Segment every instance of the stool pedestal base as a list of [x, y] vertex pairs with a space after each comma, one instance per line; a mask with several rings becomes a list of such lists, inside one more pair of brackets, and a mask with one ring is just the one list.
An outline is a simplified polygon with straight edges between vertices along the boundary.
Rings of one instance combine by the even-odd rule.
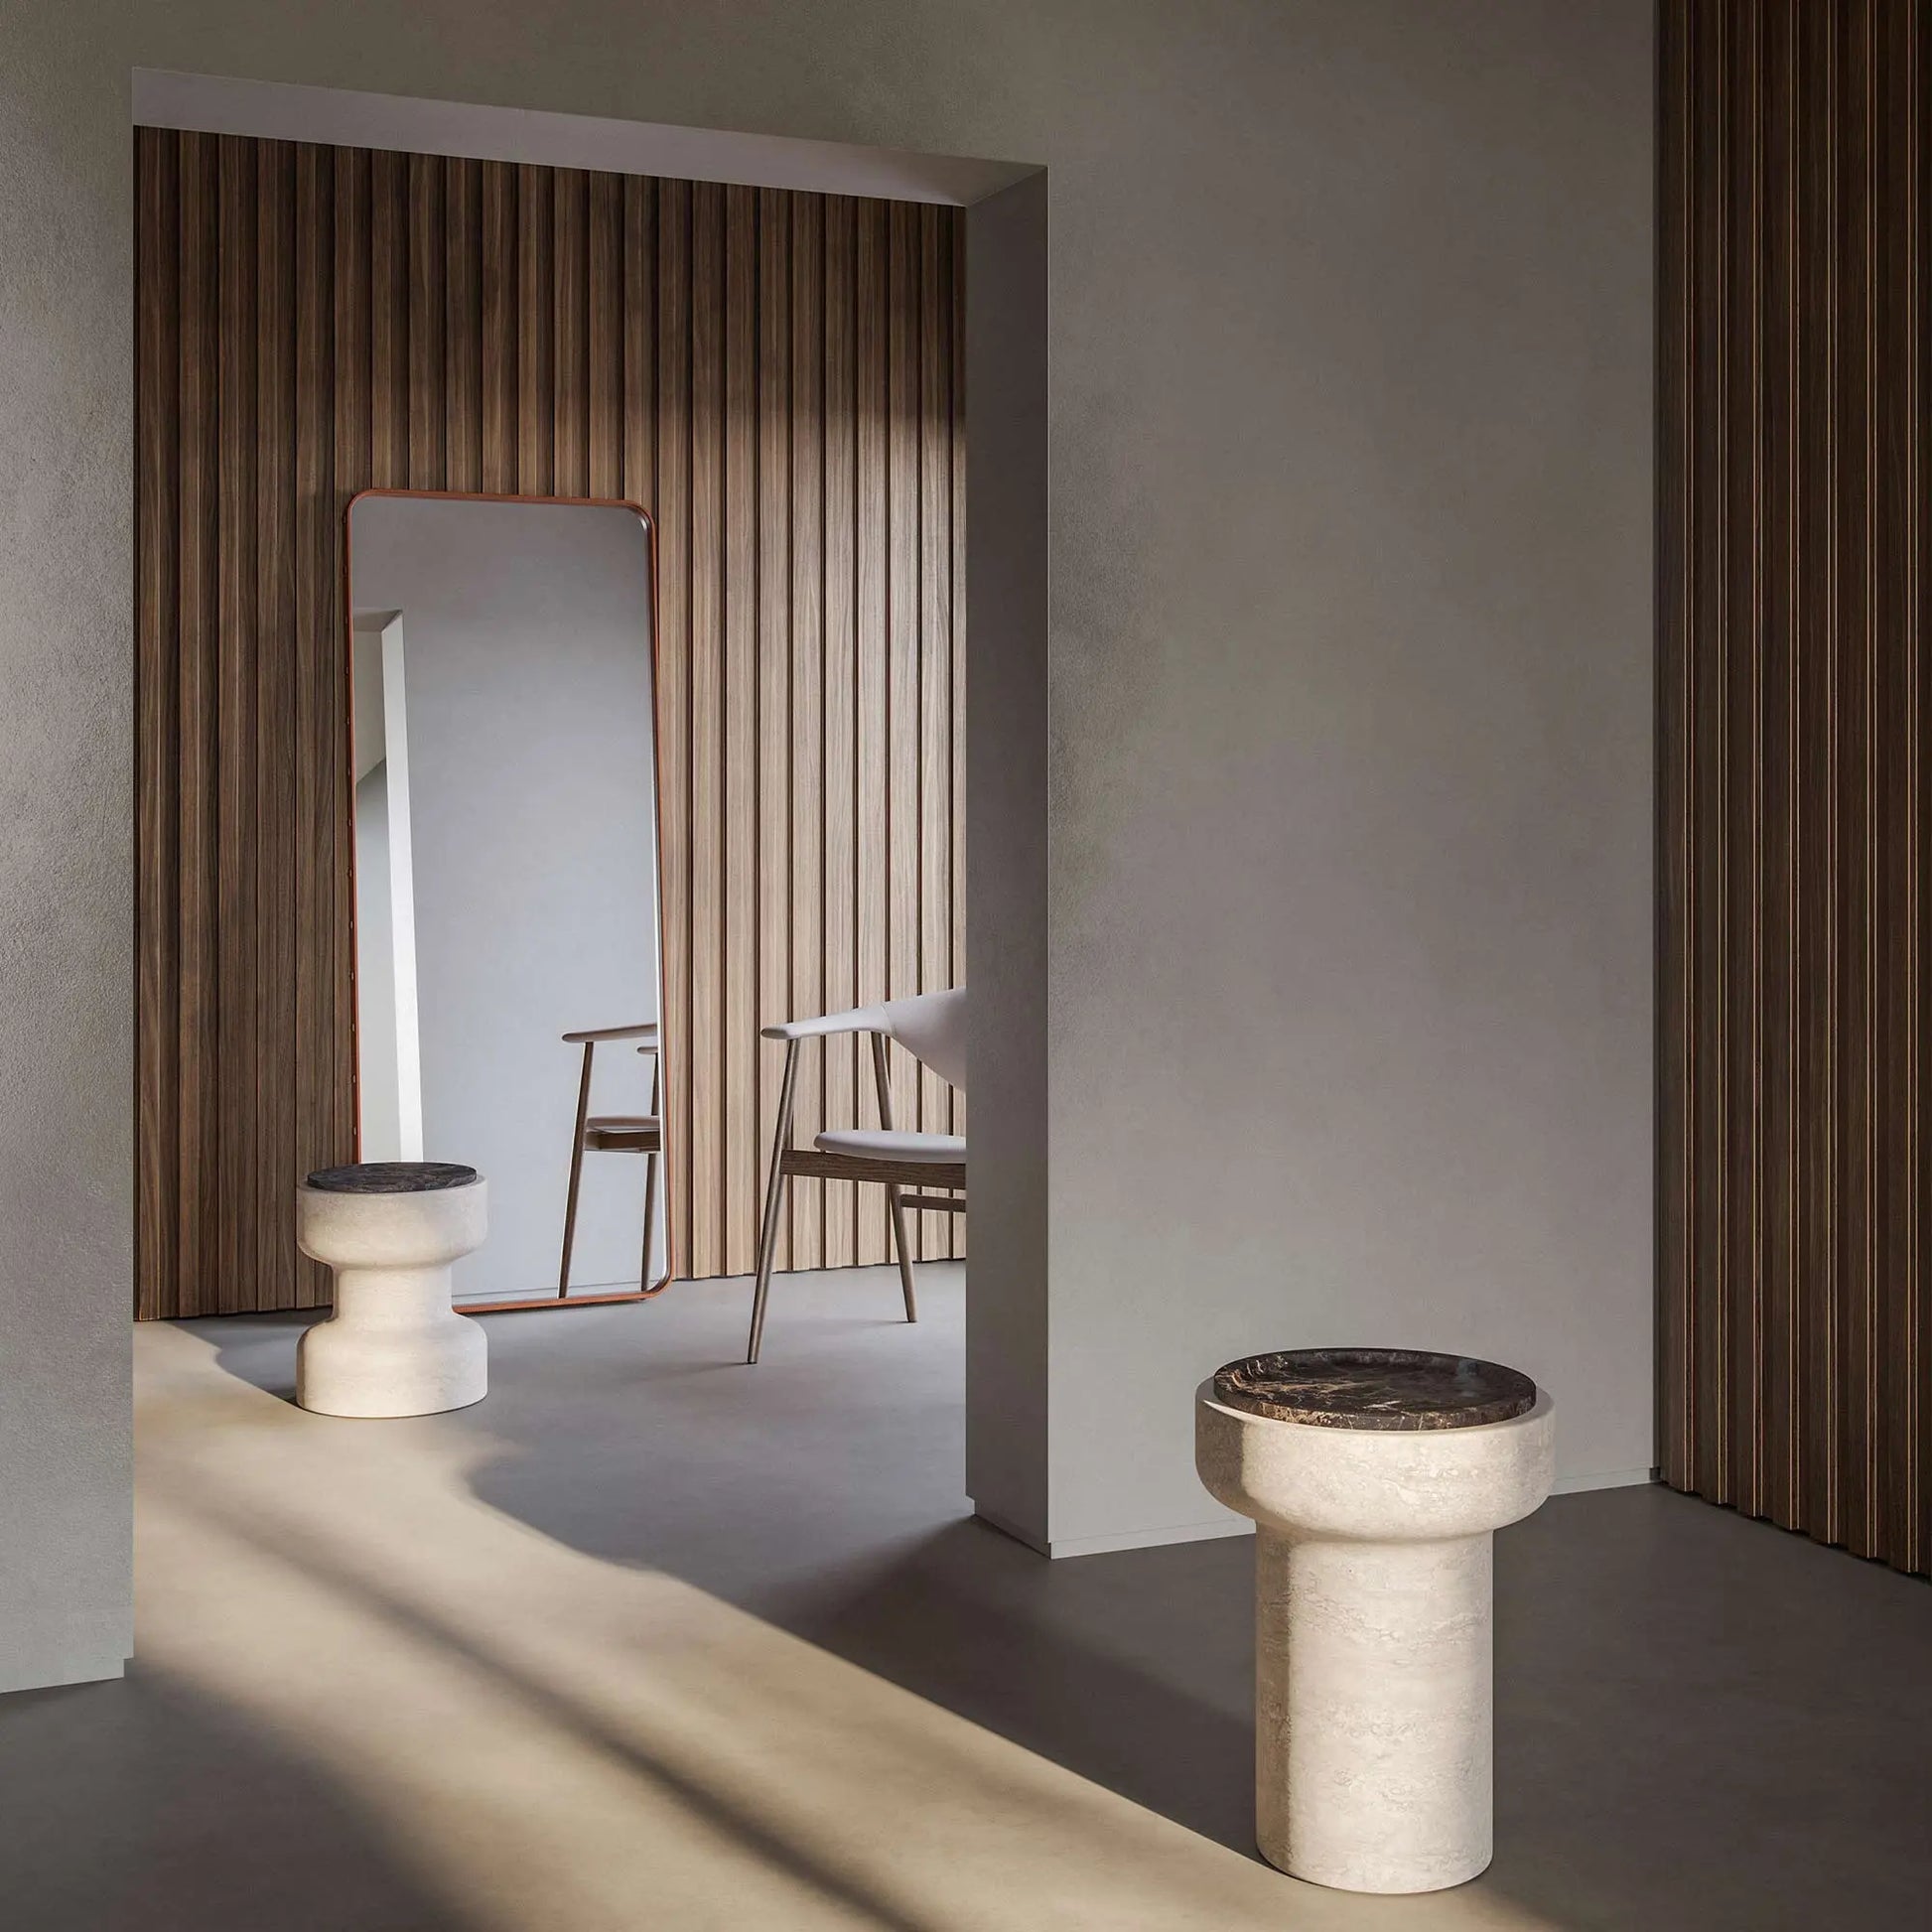
[[302, 1188], [298, 1191], [298, 1226], [301, 1249], [336, 1270], [336, 1301], [331, 1318], [305, 1331], [297, 1348], [297, 1403], [317, 1413], [350, 1418], [387, 1418], [434, 1414], [482, 1401], [487, 1390], [486, 1336], [482, 1324], [452, 1307], [452, 1263], [481, 1245], [485, 1231], [485, 1183], [479, 1182], [422, 1193], [356, 1194]]
[[1491, 1858], [1491, 1537], [1487, 1534], [1442, 1542], [1409, 1544], [1301, 1540], [1262, 1526], [1257, 1537], [1257, 1844], [1265, 1859], [1283, 1870], [1326, 1886], [1383, 1893], [1426, 1891], [1459, 1884], [1483, 1870]]

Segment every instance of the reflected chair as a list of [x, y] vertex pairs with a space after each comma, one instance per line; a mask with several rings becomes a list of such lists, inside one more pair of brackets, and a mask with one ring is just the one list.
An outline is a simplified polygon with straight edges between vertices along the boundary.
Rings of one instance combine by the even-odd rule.
[[[639, 1290], [646, 1295], [657, 1292], [651, 1285], [651, 1259], [655, 1228], [658, 1164], [662, 1149], [660, 1037], [656, 1023], [582, 1031], [562, 1035], [563, 1041], [584, 1046], [570, 1169], [558, 1292], [559, 1299], [567, 1299], [584, 1156], [587, 1152], [640, 1154], [646, 1157], [646, 1183]], [[600, 1043], [637, 1039], [637, 1051], [652, 1058], [651, 1112], [647, 1115], [591, 1115], [590, 1108], [595, 1050]]]
[[[886, 1043], [895, 1039], [930, 1070], [963, 1093], [966, 1073], [966, 991], [959, 988], [763, 1028], [761, 1036], [787, 1045], [759, 1241], [748, 1363], [758, 1363], [778, 1230], [787, 1182], [793, 1176], [885, 1184], [907, 1321], [917, 1320], [914, 1285], [904, 1217], [907, 1209], [959, 1213], [965, 1212], [966, 1137], [895, 1129]], [[852, 1034], [870, 1034], [880, 1122], [878, 1130], [829, 1130], [818, 1134], [810, 1151], [791, 1146], [799, 1047], [807, 1039]]]

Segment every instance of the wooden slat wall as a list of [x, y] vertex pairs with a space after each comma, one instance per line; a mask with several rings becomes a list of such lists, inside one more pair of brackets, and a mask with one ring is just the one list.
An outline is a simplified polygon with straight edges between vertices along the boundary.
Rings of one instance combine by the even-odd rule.
[[[342, 539], [346, 502], [365, 486], [632, 497], [655, 512], [659, 533], [667, 999], [679, 1272], [700, 1277], [749, 1272], [780, 1055], [755, 1038], [763, 1020], [955, 983], [964, 973], [961, 850], [963, 680], [959, 225], [953, 210], [620, 176], [137, 129], [138, 1312], [147, 1317], [316, 1305], [327, 1279], [294, 1251], [289, 1189], [304, 1170], [347, 1158], [352, 1146]], [[781, 1266], [881, 1261], [887, 1254], [882, 1190], [806, 1182], [796, 1186]], [[805, 1078], [801, 1125], [872, 1122], [870, 1073], [843, 1041]], [[954, 1098], [901, 1064], [897, 1099], [903, 1123], [964, 1122]], [[959, 1223], [927, 1215], [918, 1234], [925, 1257], [964, 1251]]]
[[1660, 1463], [1671, 1484], [1914, 1573], [1932, 1568], [1932, 1409], [1926, 1281], [1928, 1057], [1927, 792], [1930, 379], [1932, 20], [1922, 0], [1666, 0], [1660, 11], [1659, 289], [1660, 845]]

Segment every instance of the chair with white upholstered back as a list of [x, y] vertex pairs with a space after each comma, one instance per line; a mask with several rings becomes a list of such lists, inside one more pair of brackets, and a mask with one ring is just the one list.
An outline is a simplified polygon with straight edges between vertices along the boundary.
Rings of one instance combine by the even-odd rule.
[[[907, 1321], [916, 1320], [914, 1286], [904, 1219], [906, 1208], [957, 1213], [965, 1212], [966, 1140], [961, 1136], [896, 1129], [886, 1059], [888, 1040], [896, 1040], [936, 1075], [963, 1092], [966, 1069], [966, 991], [958, 988], [763, 1028], [762, 1037], [786, 1042], [786, 1055], [760, 1234], [748, 1363], [758, 1362], [784, 1191], [791, 1175], [885, 1184]], [[877, 1130], [829, 1130], [818, 1134], [810, 1151], [793, 1148], [791, 1142], [799, 1048], [806, 1039], [853, 1034], [871, 1035], [880, 1124]]]

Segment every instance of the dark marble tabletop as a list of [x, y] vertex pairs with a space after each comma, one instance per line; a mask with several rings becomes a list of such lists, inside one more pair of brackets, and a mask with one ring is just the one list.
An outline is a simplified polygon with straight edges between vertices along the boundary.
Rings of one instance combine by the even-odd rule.
[[358, 1194], [388, 1194], [443, 1190], [472, 1184], [480, 1178], [477, 1171], [472, 1167], [443, 1163], [402, 1163], [383, 1162], [350, 1165], [315, 1171], [307, 1176], [308, 1187], [320, 1191]]
[[1213, 1377], [1214, 1398], [1227, 1406], [1275, 1420], [1333, 1428], [1384, 1431], [1419, 1431], [1492, 1424], [1524, 1415], [1534, 1406], [1537, 1390], [1530, 1378], [1505, 1366], [1477, 1359], [1418, 1351], [1362, 1348], [1317, 1348], [1262, 1354], [1224, 1365]]

